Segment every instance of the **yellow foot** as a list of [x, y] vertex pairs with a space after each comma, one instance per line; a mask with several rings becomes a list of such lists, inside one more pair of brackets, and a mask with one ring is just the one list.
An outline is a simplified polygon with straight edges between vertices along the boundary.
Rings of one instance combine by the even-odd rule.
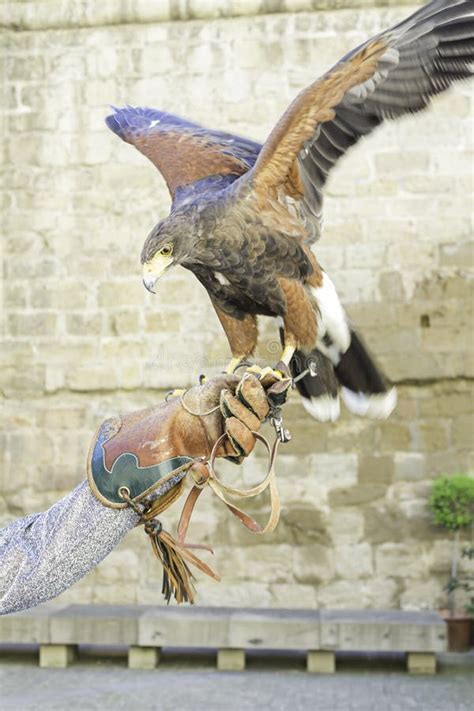
[[253, 365], [245, 371], [254, 374], [261, 380], [265, 378], [272, 378], [275, 380], [281, 380], [286, 377], [283, 372], [277, 369], [274, 369], [268, 366], [263, 368], [257, 365]]

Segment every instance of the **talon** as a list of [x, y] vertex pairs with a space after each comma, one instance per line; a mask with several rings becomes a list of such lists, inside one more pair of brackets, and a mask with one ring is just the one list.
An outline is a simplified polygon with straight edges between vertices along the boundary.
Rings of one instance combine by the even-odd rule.
[[263, 368], [257, 365], [253, 365], [246, 371], [255, 374], [261, 381], [265, 378], [272, 377], [277, 380], [281, 380], [285, 377], [281, 371], [272, 368], [268, 366]]
[[186, 390], [181, 388], [178, 388], [168, 392], [165, 398], [166, 403], [170, 399], [174, 397], [178, 397], [182, 395], [186, 392]]
[[237, 369], [242, 363], [243, 359], [244, 361], [244, 356], [240, 356], [242, 357], [232, 357], [224, 372], [231, 375], [234, 374]]

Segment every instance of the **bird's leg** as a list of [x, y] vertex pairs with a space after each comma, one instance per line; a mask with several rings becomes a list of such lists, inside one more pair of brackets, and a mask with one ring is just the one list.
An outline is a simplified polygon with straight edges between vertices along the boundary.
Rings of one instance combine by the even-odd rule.
[[272, 376], [279, 381], [289, 377], [289, 364], [297, 346], [287, 344], [282, 351], [280, 359], [274, 368], [269, 367], [261, 368], [256, 365], [253, 366], [248, 370], [255, 373], [261, 379], [268, 376]]
[[245, 356], [239, 356], [235, 357], [236, 356], [232, 357], [225, 370], [225, 373], [229, 374], [233, 374], [239, 366], [240, 365], [245, 361]]
[[291, 359], [295, 353], [296, 347], [292, 345], [286, 345], [281, 355], [280, 361], [284, 363], [287, 366], [289, 366]]

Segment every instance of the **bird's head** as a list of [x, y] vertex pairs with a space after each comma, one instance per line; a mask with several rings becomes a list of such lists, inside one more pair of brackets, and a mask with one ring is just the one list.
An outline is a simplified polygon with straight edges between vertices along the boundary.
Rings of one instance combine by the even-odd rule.
[[143, 282], [147, 290], [154, 294], [155, 283], [168, 268], [176, 264], [180, 264], [187, 254], [186, 241], [180, 234], [180, 232], [170, 220], [164, 220], [155, 226], [148, 236], [144, 244], [141, 255]]

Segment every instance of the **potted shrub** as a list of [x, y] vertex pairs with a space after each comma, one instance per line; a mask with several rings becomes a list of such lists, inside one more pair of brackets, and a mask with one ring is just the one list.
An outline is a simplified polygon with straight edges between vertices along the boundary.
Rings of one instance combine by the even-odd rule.
[[[448, 591], [453, 590], [460, 589], [467, 593], [468, 600], [464, 607], [466, 614], [471, 618], [471, 636], [470, 643], [473, 647], [474, 645], [474, 572], [462, 574], [461, 577], [450, 580], [447, 587]], [[467, 558], [471, 561], [474, 561], [474, 543], [471, 543], [471, 545], [464, 548], [461, 557]]]
[[[460, 552], [460, 531], [474, 525], [474, 479], [462, 474], [457, 474], [449, 477], [445, 476], [438, 478], [434, 483], [429, 503], [435, 525], [442, 526], [451, 532], [453, 539], [450, 578], [447, 586], [448, 598], [448, 613], [447, 617], [449, 648], [454, 651], [464, 651], [469, 648], [470, 644], [471, 617], [464, 611], [459, 611], [456, 606], [456, 591], [460, 589], [469, 590], [470, 581], [464, 578], [460, 579], [458, 575]], [[469, 557], [469, 553], [464, 554]]]

